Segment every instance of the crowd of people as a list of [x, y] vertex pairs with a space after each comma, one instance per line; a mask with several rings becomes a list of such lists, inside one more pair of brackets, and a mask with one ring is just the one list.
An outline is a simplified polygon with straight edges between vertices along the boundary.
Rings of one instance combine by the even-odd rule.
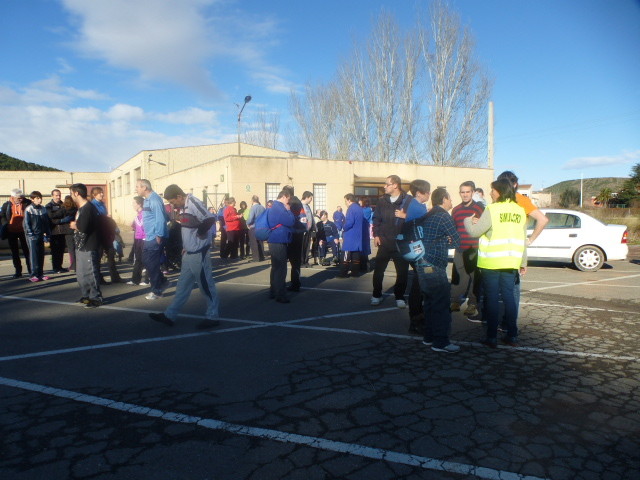
[[[443, 187], [432, 191], [427, 180], [413, 180], [406, 192], [398, 175], [386, 177], [383, 194], [372, 209], [367, 198], [358, 199], [352, 192], [344, 195], [345, 212], [340, 204], [330, 217], [326, 210], [312, 211], [313, 193], [305, 191], [299, 200], [291, 186], [285, 186], [275, 199], [262, 205], [258, 196], [251, 197], [251, 206], [230, 196], [219, 210], [209, 208], [199, 199], [176, 185], [167, 186], [162, 197], [153, 190], [149, 180], [138, 180], [133, 204], [135, 215], [131, 224], [134, 239], [131, 251], [132, 275], [126, 284], [150, 287], [145, 298], [152, 301], [161, 297], [170, 284], [166, 276], [171, 267], [180, 273], [172, 303], [164, 312], [149, 314], [154, 321], [172, 326], [196, 283], [207, 303], [205, 318], [197, 327], [210, 328], [218, 325], [219, 303], [211, 265], [211, 249], [216, 236], [220, 234], [219, 256], [226, 261], [245, 259], [254, 262], [266, 261], [264, 242], [265, 237], [271, 262], [269, 297], [280, 303], [290, 303], [292, 293], [302, 288], [301, 268], [313, 265], [337, 266], [336, 278], [356, 277], [368, 272], [372, 243], [376, 250], [373, 262], [371, 306], [383, 303], [383, 278], [389, 262], [393, 262], [396, 274], [393, 292], [396, 308], [409, 308], [409, 332], [423, 336], [423, 342], [437, 352], [456, 353], [460, 348], [449, 341], [452, 311], [459, 311], [466, 302], [464, 314], [470, 321], [486, 323], [485, 346], [496, 348], [499, 329], [504, 330], [503, 344], [517, 346], [520, 276], [526, 274], [526, 248], [541, 232], [548, 220], [527, 198], [517, 193], [517, 177], [511, 172], [503, 172], [491, 186], [491, 205], [484, 200], [484, 192], [469, 180], [459, 186], [460, 203], [454, 207], [451, 196]], [[63, 201], [60, 189], [54, 189], [46, 206], [41, 193], [35, 190], [28, 197], [15, 188], [1, 210], [2, 236], [9, 241], [16, 278], [22, 277], [22, 250], [31, 283], [50, 279], [44, 272], [45, 243], [49, 242], [53, 275], [74, 271], [82, 295], [78, 302], [91, 309], [103, 304], [102, 285], [123, 282], [115, 260], [122, 257], [120, 233], [103, 200], [104, 192], [99, 186], [88, 191], [86, 185], [77, 182]], [[418, 256], [406, 257], [397, 242], [408, 231], [420, 231]], [[447, 278], [448, 250], [454, 249], [451, 281]], [[536, 221], [532, 236], [526, 237], [527, 215]], [[106, 281], [100, 270], [105, 256], [111, 282]], [[410, 266], [415, 274], [406, 302]], [[255, 226], [262, 221], [267, 227], [263, 238]], [[65, 248], [69, 254], [69, 267], [63, 266]]]

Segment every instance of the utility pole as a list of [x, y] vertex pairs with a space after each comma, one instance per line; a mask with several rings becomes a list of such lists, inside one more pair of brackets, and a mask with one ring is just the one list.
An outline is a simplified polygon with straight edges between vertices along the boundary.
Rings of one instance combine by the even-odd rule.
[[491, 100], [488, 105], [488, 168], [493, 169], [494, 167], [494, 105]]

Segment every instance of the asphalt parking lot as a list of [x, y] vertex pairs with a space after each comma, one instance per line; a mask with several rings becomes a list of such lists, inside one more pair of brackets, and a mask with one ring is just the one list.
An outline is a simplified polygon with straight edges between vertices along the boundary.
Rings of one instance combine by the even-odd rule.
[[[520, 347], [491, 350], [481, 346], [482, 327], [454, 313], [451, 339], [463, 347], [459, 354], [436, 353], [421, 344], [421, 338], [407, 334], [407, 311], [397, 309], [389, 297], [380, 307], [370, 307], [371, 273], [356, 279], [334, 279], [335, 271], [319, 267], [303, 270], [303, 289], [286, 305], [267, 300], [269, 263], [214, 262], [223, 319], [217, 330], [195, 330], [204, 304], [196, 290], [175, 328], [152, 322], [146, 314], [163, 309], [171, 300], [173, 287], [161, 301], [145, 301], [146, 288], [117, 284], [103, 287], [108, 304], [91, 311], [74, 304], [79, 295], [73, 274], [58, 275], [41, 285], [7, 278], [14, 272], [9, 257], [0, 259], [0, 478], [9, 479], [423, 479], [640, 479], [640, 256], [634, 248], [628, 261], [612, 263], [597, 273], [585, 273], [559, 266], [535, 264], [523, 280], [520, 320]], [[384, 287], [394, 283], [391, 267]], [[127, 279], [131, 266], [123, 264], [121, 270]]]

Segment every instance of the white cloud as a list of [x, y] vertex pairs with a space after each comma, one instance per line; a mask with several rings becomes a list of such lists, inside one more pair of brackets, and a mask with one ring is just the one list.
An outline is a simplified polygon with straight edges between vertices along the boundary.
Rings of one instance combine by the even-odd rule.
[[113, 165], [121, 164], [142, 149], [178, 147], [188, 145], [200, 145], [228, 141], [229, 137], [217, 130], [216, 112], [194, 108], [162, 113], [148, 112], [138, 106], [125, 104], [114, 104], [106, 108], [69, 106], [62, 102], [39, 103], [33, 99], [47, 98], [51, 93], [45, 86], [60, 86], [55, 82], [40, 82], [21, 91], [14, 90], [8, 87], [0, 87], [0, 143], [3, 153], [25, 160], [70, 171], [106, 171]]
[[228, 8], [228, 3], [217, 0], [182, 0], [178, 1], [158, 0], [62, 0], [63, 4], [75, 19], [79, 30], [73, 45], [86, 56], [102, 60], [114, 67], [138, 72], [143, 81], [157, 80], [173, 82], [210, 96], [219, 94], [214, 82], [217, 70], [222, 69], [221, 60], [236, 62], [261, 82], [272, 92], [289, 94], [289, 88], [285, 80], [273, 78], [274, 74], [283, 77], [287, 72], [273, 73], [274, 67], [266, 61], [266, 50], [277, 45], [278, 22], [274, 18], [254, 15], [240, 10]]
[[631, 163], [640, 159], [640, 150], [627, 152], [618, 155], [591, 157], [583, 157], [571, 159], [562, 166], [562, 169], [568, 170], [573, 169], [586, 169], [607, 166]]
[[204, 124], [205, 125], [212, 125], [217, 122], [217, 113], [212, 111], [204, 110], [196, 107], [166, 114], [158, 114], [154, 117], [160, 121], [175, 124], [173, 123], [188, 125]]

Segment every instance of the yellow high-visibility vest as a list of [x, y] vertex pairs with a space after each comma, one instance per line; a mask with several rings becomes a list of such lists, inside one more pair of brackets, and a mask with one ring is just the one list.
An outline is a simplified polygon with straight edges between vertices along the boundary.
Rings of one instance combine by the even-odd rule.
[[514, 202], [508, 201], [488, 205], [487, 209], [491, 216], [492, 228], [490, 238], [483, 234], [479, 240], [478, 260], [477, 267], [493, 270], [504, 269], [516, 269], [520, 268], [526, 240], [526, 234], [524, 227], [526, 220], [525, 210]]

